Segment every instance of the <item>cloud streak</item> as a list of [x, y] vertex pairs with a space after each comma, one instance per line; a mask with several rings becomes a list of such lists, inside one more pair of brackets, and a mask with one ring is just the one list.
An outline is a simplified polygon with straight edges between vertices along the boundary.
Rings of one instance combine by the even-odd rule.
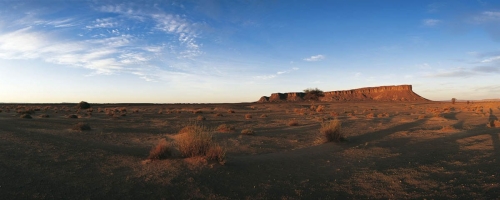
[[302, 59], [305, 61], [312, 62], [320, 61], [326, 58], [325, 57], [325, 56], [320, 54], [319, 55], [315, 55], [307, 58]]

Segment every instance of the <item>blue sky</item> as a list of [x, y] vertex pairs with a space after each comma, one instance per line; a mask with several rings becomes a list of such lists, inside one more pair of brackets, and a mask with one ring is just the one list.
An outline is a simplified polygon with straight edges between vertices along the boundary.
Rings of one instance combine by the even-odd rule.
[[450, 1], [356, 0], [302, 1], [229, 1], [74, 1], [28, 1], [0, 0], [0, 102], [56, 103], [85, 101], [106, 103], [127, 102], [176, 103], [243, 102], [256, 101], [261, 96], [276, 92], [292, 92], [314, 87], [327, 91], [386, 85], [412, 84], [415, 92], [431, 100], [500, 98], [500, 2], [489, 0]]

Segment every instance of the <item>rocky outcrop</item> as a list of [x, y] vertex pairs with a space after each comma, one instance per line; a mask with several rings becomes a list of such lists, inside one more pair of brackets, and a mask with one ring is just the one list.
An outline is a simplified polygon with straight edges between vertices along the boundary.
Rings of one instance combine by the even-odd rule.
[[[320, 101], [335, 102], [362, 101], [430, 101], [413, 92], [411, 85], [399, 85], [397, 86], [389, 86], [371, 87], [355, 89], [351, 90], [335, 91], [324, 92], [324, 96], [319, 98]], [[300, 92], [293, 92], [289, 93], [274, 93], [269, 97], [264, 96], [260, 98], [258, 102], [285, 102], [302, 101], [306, 93]]]

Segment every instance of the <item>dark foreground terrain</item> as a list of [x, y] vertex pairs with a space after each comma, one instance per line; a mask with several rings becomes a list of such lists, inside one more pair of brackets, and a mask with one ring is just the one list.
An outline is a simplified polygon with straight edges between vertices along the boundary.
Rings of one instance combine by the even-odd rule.
[[[85, 110], [78, 111], [74, 105], [0, 105], [0, 195], [2, 199], [228, 199], [422, 199], [498, 199], [500, 195], [500, 128], [494, 127], [500, 108], [500, 103], [456, 103], [427, 102], [423, 103], [322, 103], [243, 104], [157, 105], [92, 105], [92, 112]], [[224, 165], [201, 158], [183, 158], [176, 156], [168, 159], [151, 161], [147, 159], [150, 150], [161, 139], [174, 140], [177, 133], [185, 126], [197, 120], [201, 116], [207, 120], [198, 121], [211, 128], [226, 124], [236, 129], [229, 132], [214, 132], [214, 140], [226, 148], [226, 161]], [[340, 143], [323, 143], [319, 131], [321, 123], [336, 118], [342, 122], [342, 131], [348, 140]], [[71, 130], [79, 122], [85, 122], [92, 128], [88, 131]], [[32, 119], [21, 118], [21, 111], [30, 109], [38, 110], [31, 114]], [[244, 135], [240, 133], [244, 129], [255, 130], [255, 135]], [[72, 114], [76, 114], [78, 118], [67, 118]], [[298, 122], [291, 126], [290, 121]]]

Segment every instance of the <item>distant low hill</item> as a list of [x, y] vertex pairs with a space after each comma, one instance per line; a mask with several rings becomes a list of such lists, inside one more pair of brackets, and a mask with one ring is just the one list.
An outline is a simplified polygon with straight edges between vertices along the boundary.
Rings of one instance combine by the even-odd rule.
[[[369, 87], [349, 90], [337, 91], [332, 91], [324, 92], [324, 96], [319, 98], [319, 101], [332, 102], [368, 101], [400, 102], [426, 101], [430, 101], [428, 99], [424, 98], [412, 91], [412, 85], [396, 85], [394, 86], [389, 86]], [[288, 93], [272, 93], [270, 97], [265, 96], [261, 97], [257, 102], [289, 102], [304, 101], [304, 98], [307, 94], [303, 92], [290, 92]]]

